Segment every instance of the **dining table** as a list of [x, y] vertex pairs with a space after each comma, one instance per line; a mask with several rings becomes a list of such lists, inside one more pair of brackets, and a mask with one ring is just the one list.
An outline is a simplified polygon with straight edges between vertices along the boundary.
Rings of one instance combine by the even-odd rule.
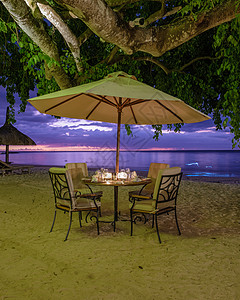
[[141, 178], [130, 180], [123, 180], [119, 179], [115, 180], [104, 180], [94, 181], [93, 182], [91, 178], [82, 178], [82, 182], [87, 186], [89, 187], [90, 185], [95, 186], [102, 186], [113, 187], [114, 189], [114, 215], [113, 222], [114, 230], [114, 232], [116, 227], [116, 223], [119, 219], [118, 202], [118, 194], [119, 190], [118, 189], [119, 187], [136, 186], [144, 186], [152, 182], [151, 178]]

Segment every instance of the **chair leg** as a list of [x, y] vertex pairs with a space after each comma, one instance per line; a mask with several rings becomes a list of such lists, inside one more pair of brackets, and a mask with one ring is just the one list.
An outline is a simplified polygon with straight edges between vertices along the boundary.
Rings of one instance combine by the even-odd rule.
[[53, 222], [51, 227], [50, 232], [52, 232], [55, 222], [56, 216], [56, 212], [57, 214], [56, 208], [55, 210]]
[[154, 216], [153, 214], [152, 221], [152, 228], [154, 228]]
[[101, 207], [98, 208], [99, 214], [99, 216], [102, 217], [101, 211]]
[[[101, 206], [98, 207], [99, 216], [102, 217], [101, 210]], [[100, 196], [97, 200], [97, 201], [101, 202], [101, 198]]]
[[99, 234], [99, 220], [98, 219], [99, 211], [97, 211], [97, 219], [96, 217], [97, 230], [98, 236]]
[[160, 244], [161, 242], [158, 226], [157, 221], [157, 214], [155, 214], [155, 219], [156, 229], [159, 241]]
[[114, 233], [116, 230], [116, 220], [114, 218], [113, 225]]
[[70, 231], [72, 220], [72, 213], [70, 210], [69, 214], [70, 216], [70, 220], [69, 227], [67, 233], [67, 234], [64, 241], [66, 241], [68, 237]]
[[79, 222], [81, 228], [82, 226], [81, 222], [82, 218], [82, 211], [79, 211], [78, 215], [79, 213]]
[[177, 213], [175, 208], [175, 218], [177, 227], [179, 234], [180, 236], [181, 234], [181, 233], [178, 222], [177, 217]]
[[133, 215], [131, 209], [130, 211], [130, 215], [131, 229], [131, 234], [130, 234], [132, 237], [133, 233]]

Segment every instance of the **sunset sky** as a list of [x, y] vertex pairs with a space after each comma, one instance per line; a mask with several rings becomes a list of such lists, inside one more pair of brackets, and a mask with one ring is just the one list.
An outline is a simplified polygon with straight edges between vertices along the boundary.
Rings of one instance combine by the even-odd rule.
[[[16, 118], [17, 122], [13, 125], [19, 130], [33, 139], [37, 145], [32, 147], [20, 146], [11, 146], [9, 150], [24, 150], [31, 149], [35, 151], [68, 150], [104, 150], [115, 149], [116, 145], [116, 133], [117, 125], [115, 124], [65, 118], [57, 119], [49, 115], [40, 114], [32, 105], [28, 104], [25, 113], [16, 114]], [[232, 150], [232, 145], [231, 141], [233, 137], [228, 128], [224, 131], [216, 131], [212, 120], [202, 122], [184, 125], [180, 133], [176, 133], [164, 130], [158, 141], [154, 141], [152, 137], [154, 133], [151, 126], [132, 126], [133, 137], [127, 136], [123, 124], [121, 132], [121, 149], [126, 150], [136, 150], [134, 149], [150, 150]], [[6, 93], [4, 88], [0, 86], [0, 127], [4, 124], [5, 120], [6, 110], [8, 104], [6, 100]], [[17, 104], [16, 112], [17, 112], [20, 102], [17, 97]], [[32, 92], [30, 97], [36, 97], [36, 92]], [[0, 146], [0, 150], [4, 150], [5, 146]]]

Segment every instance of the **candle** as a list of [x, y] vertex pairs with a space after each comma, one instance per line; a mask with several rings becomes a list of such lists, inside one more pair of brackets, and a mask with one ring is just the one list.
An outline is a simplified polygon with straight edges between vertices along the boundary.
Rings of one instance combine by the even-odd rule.
[[118, 175], [118, 179], [121, 179], [126, 180], [127, 178], [127, 173], [125, 172], [119, 172]]
[[107, 180], [112, 179], [112, 173], [108, 172], [104, 173], [103, 177], [104, 175], [104, 179], [109, 179]]

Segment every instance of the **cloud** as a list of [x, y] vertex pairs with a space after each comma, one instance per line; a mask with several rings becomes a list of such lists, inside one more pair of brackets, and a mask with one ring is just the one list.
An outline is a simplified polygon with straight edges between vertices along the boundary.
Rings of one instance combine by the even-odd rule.
[[49, 127], [63, 128], [67, 127], [70, 130], [77, 130], [81, 129], [85, 131], [97, 131], [95, 130], [102, 131], [112, 131], [112, 128], [109, 126], [104, 125], [102, 122], [98, 122], [85, 120], [79, 120], [75, 119], [61, 118], [63, 119], [56, 120], [48, 123]]
[[214, 133], [214, 131], [210, 129], [202, 129], [204, 130], [199, 130], [195, 132], [196, 134], [201, 133]]
[[[175, 130], [163, 129], [162, 132], [162, 134], [177, 134], [173, 131]], [[181, 134], [185, 134], [186, 132], [182, 130], [179, 132], [177, 133]], [[154, 133], [156, 131], [154, 129], [150, 129], [152, 130], [150, 131]]]
[[73, 130], [82, 129], [86, 131], [97, 131], [95, 130], [102, 131], [112, 131], [112, 128], [107, 127], [103, 127], [94, 125], [91, 125], [87, 126], [79, 126], [75, 128], [70, 128], [70, 130]]

